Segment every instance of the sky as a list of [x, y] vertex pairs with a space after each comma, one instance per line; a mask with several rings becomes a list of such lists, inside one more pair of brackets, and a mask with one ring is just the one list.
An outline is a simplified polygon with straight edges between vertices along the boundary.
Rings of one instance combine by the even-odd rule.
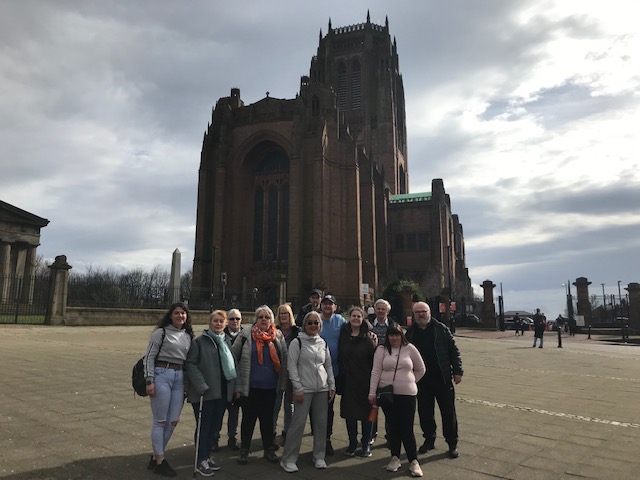
[[431, 180], [440, 177], [464, 228], [467, 267], [474, 286], [490, 279], [503, 294], [505, 310], [542, 310], [549, 318], [565, 312], [567, 281], [586, 276], [592, 283], [589, 294], [618, 294], [618, 283], [640, 282], [640, 136], [640, 3], [633, 0], [485, 0], [325, 1], [321, 2], [241, 0], [236, 2], [148, 0], [109, 2], [94, 0], [5, 0], [0, 5], [0, 199], [51, 221], [43, 230], [38, 254], [49, 260], [63, 253], [77, 272], [92, 267], [119, 269], [170, 267], [172, 251], [181, 250], [183, 272], [190, 268], [193, 258], [199, 160], [203, 136], [216, 101], [237, 86], [246, 105], [266, 97], [294, 98], [315, 54], [320, 33], [326, 34], [330, 17], [333, 28], [363, 23], [369, 10], [372, 23], [383, 25], [387, 16], [391, 34], [397, 42], [407, 110], [410, 192], [430, 191]]

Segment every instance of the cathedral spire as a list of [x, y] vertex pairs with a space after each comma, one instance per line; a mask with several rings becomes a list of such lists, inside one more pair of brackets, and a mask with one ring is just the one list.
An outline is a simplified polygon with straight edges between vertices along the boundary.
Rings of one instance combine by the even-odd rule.
[[367, 18], [366, 23], [369, 24], [370, 24], [370, 12], [368, 8], [367, 13]]
[[332, 29], [331, 17], [329, 17], [328, 28], [328, 33], [330, 33]]

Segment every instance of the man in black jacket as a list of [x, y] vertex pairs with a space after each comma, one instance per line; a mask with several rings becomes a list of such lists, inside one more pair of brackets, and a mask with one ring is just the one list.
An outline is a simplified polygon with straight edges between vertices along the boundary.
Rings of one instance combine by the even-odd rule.
[[427, 372], [418, 383], [418, 390], [417, 401], [420, 424], [425, 440], [423, 445], [419, 449], [419, 453], [425, 453], [435, 447], [436, 425], [434, 414], [436, 399], [441, 413], [443, 435], [449, 447], [448, 454], [450, 458], [457, 458], [459, 454], [457, 449], [458, 435], [458, 427], [455, 406], [455, 397], [454, 384], [461, 383], [463, 372], [460, 355], [452, 334], [447, 326], [431, 317], [430, 307], [425, 302], [416, 302], [413, 307], [414, 320], [406, 335], [408, 341], [418, 349], [427, 367]]

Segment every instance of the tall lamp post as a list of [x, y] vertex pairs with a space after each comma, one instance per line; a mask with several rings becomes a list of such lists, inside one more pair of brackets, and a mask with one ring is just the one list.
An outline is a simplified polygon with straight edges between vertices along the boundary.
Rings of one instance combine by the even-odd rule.
[[605, 284], [603, 283], [601, 284], [602, 288], [603, 300], [602, 310], [601, 321], [606, 321], [606, 303]]

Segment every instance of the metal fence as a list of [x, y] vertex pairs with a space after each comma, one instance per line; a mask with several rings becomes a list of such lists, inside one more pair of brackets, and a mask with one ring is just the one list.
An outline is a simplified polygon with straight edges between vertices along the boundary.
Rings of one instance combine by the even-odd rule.
[[47, 311], [49, 288], [49, 276], [45, 275], [28, 277], [0, 275], [0, 323], [31, 324], [44, 324]]
[[591, 295], [589, 299], [591, 304], [592, 314], [591, 314], [593, 322], [606, 323], [618, 323], [622, 321], [628, 321], [630, 311], [628, 295]]
[[190, 308], [196, 310], [209, 310], [222, 309], [227, 310], [233, 308], [252, 310], [260, 299], [258, 293], [253, 291], [224, 290], [218, 289], [213, 292], [209, 289], [193, 289], [187, 285], [173, 289], [166, 285], [143, 285], [124, 281], [120, 282], [102, 281], [88, 281], [83, 278], [76, 278], [70, 277], [67, 303], [69, 307], [115, 308], [146, 309], [160, 309], [167, 308], [177, 301], [183, 301], [189, 304]]

